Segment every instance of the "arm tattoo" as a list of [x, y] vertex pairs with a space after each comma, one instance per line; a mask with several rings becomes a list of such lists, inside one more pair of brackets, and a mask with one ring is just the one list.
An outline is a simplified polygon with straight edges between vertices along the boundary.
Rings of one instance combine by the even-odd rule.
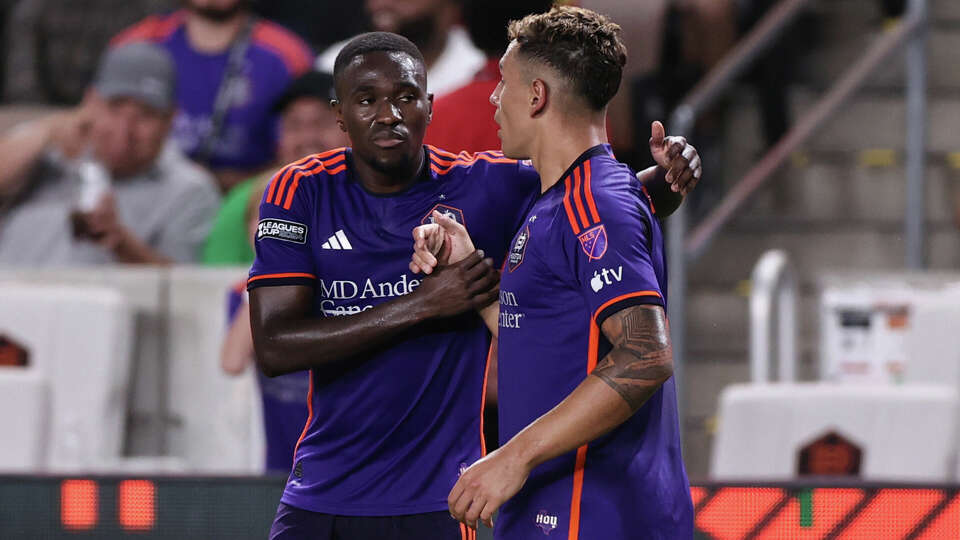
[[604, 334], [614, 347], [598, 364], [592, 373], [604, 381], [624, 398], [633, 413], [637, 411], [660, 387], [673, 373], [672, 352], [664, 310], [660, 306], [638, 305], [626, 308], [610, 316], [603, 322], [602, 329]]

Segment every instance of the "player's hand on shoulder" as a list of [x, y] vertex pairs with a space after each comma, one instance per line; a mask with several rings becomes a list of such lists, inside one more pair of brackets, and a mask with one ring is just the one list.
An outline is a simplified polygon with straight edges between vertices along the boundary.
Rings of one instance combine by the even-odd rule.
[[414, 245], [414, 252], [409, 267], [412, 272], [417, 273], [431, 274], [438, 265], [444, 265], [461, 261], [474, 252], [475, 248], [465, 227], [447, 216], [434, 210], [432, 215], [433, 223], [419, 226], [413, 229]]
[[691, 192], [699, 181], [702, 174], [702, 169], [700, 157], [695, 147], [689, 144], [684, 137], [674, 136], [665, 136], [664, 126], [656, 120], [651, 127], [650, 149], [655, 162], [661, 167], [667, 171], [665, 180], [671, 187], [672, 191], [679, 192], [685, 196]]
[[478, 250], [473, 252], [461, 261], [445, 266], [440, 266], [424, 279], [414, 293], [425, 304], [432, 317], [446, 317], [472, 310], [480, 310], [499, 298], [499, 274], [493, 266], [492, 259], [483, 257], [483, 252]]

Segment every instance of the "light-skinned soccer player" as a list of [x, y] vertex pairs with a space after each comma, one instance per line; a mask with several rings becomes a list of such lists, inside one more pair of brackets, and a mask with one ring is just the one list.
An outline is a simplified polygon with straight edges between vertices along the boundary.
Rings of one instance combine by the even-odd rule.
[[[626, 56], [617, 25], [592, 11], [563, 6], [510, 24], [511, 43], [501, 62], [502, 80], [492, 96], [505, 156], [530, 159], [541, 176], [541, 193], [512, 242], [500, 286], [499, 309], [485, 308], [483, 316], [498, 339], [500, 438], [505, 444], [467, 469], [447, 497], [451, 514], [472, 528], [499, 509], [495, 538], [534, 539], [555, 531], [566, 539], [691, 539], [694, 515], [681, 452], [672, 358], [666, 314], [666, 269], [662, 236], [654, 205], [631, 171], [612, 156], [604, 133], [606, 105], [617, 90]], [[438, 225], [416, 230], [418, 253], [411, 264], [432, 266], [439, 239], [453, 261], [472, 246], [464, 228], [438, 215]], [[660, 136], [660, 126], [654, 126], [654, 139]]]

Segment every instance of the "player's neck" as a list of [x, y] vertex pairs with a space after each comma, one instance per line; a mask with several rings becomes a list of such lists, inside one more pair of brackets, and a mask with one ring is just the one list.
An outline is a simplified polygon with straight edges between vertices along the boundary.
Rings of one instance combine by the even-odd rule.
[[391, 194], [403, 191], [418, 180], [425, 162], [425, 154], [421, 151], [416, 158], [403, 170], [387, 172], [376, 168], [366, 161], [354, 155], [353, 164], [353, 172], [356, 179], [367, 191], [377, 194]]
[[219, 53], [227, 50], [246, 23], [250, 15], [245, 12], [241, 12], [227, 21], [213, 21], [209, 19], [188, 11], [188, 15], [186, 19], [186, 28], [188, 41], [193, 48], [199, 52], [208, 53]]
[[531, 154], [531, 160], [541, 179], [541, 192], [544, 192], [561, 180], [564, 172], [586, 151], [594, 146], [608, 142], [604, 118], [584, 122], [567, 122], [546, 126], [534, 143], [534, 148]]

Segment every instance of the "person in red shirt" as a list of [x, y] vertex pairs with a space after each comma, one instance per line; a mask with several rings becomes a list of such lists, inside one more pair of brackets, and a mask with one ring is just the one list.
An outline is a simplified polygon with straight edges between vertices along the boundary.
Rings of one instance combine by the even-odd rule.
[[553, 0], [467, 0], [463, 6], [463, 19], [473, 43], [487, 55], [487, 62], [470, 83], [435, 100], [433, 108], [433, 117], [425, 136], [426, 143], [451, 151], [478, 152], [500, 148], [500, 140], [497, 135], [498, 127], [493, 118], [495, 108], [488, 99], [500, 80], [498, 64], [507, 44], [506, 31], [509, 21], [520, 19], [529, 14], [549, 11], [553, 4]]

